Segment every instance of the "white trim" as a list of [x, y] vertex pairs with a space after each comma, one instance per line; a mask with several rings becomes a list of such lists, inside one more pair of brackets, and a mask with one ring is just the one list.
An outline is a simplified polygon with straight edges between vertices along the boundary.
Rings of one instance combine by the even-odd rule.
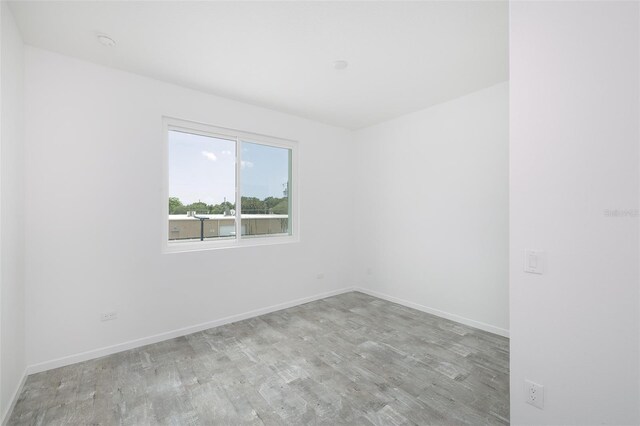
[[268, 307], [252, 310], [244, 313], [233, 315], [218, 319], [182, 328], [105, 347], [75, 354], [31, 365], [27, 367], [26, 372], [28, 375], [85, 361], [159, 342], [235, 322], [281, 310], [329, 297], [350, 292], [356, 290], [352, 287], [341, 289], [322, 293], [273, 305]]
[[224, 249], [232, 249], [246, 247], [266, 246], [282, 244], [298, 243], [300, 241], [298, 237], [287, 235], [281, 235], [275, 234], [264, 236], [252, 236], [241, 239], [222, 239], [218, 241], [176, 241], [165, 247], [164, 252], [165, 254]]
[[289, 301], [263, 308], [261, 308], [174, 330], [105, 347], [75, 354], [28, 366], [25, 372], [22, 383], [14, 396], [15, 401], [28, 375], [85, 361], [143, 346], [194, 333], [208, 329], [281, 310], [329, 297], [354, 291], [360, 292], [381, 299], [444, 318], [485, 331], [505, 337], [509, 337], [509, 331], [504, 329], [457, 315], [411, 302], [372, 290], [360, 287], [348, 287]]
[[242, 144], [239, 138], [237, 136], [235, 145], [236, 149], [235, 178], [235, 233], [235, 237], [232, 241], [236, 243], [240, 242], [242, 238], [242, 203], [241, 199], [242, 195], [240, 190], [241, 186], [242, 164]]
[[356, 287], [354, 290], [385, 300], [437, 316], [475, 328], [505, 337], [509, 338], [509, 330], [498, 327], [451, 313], [422, 305], [372, 290], [366, 289], [367, 288]]
[[[167, 254], [206, 250], [289, 243], [295, 243], [300, 241], [300, 199], [298, 168], [298, 153], [299, 145], [297, 141], [227, 128], [166, 116], [162, 116], [162, 152], [163, 162], [162, 167], [163, 175], [161, 204], [162, 224], [162, 243], [161, 252]], [[193, 242], [169, 242], [168, 228], [166, 220], [169, 214], [167, 201], [169, 196], [168, 183], [169, 179], [168, 136], [169, 130], [175, 130], [223, 139], [235, 142], [236, 156], [236, 167], [235, 174], [236, 184], [235, 193], [236, 215], [235, 213], [236, 238]], [[290, 205], [289, 220], [289, 235], [267, 235], [260, 238], [242, 237], [241, 232], [241, 176], [242, 146], [243, 142], [283, 148], [290, 150], [290, 168], [289, 191], [288, 197]]]
[[2, 416], [2, 420], [0, 423], [4, 426], [7, 424], [13, 410], [24, 387], [28, 374], [25, 368], [20, 382], [13, 394], [7, 409]]

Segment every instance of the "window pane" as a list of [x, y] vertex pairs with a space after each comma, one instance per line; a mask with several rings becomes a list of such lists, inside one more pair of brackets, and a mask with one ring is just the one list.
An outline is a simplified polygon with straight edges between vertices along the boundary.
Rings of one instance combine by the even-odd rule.
[[188, 241], [211, 240], [226, 238], [235, 239], [235, 190], [236, 186], [235, 171], [236, 156], [235, 141], [174, 130], [170, 130], [168, 136], [169, 182], [169, 241]]
[[247, 142], [242, 142], [240, 181], [241, 185], [241, 208], [242, 236], [273, 235], [281, 234], [291, 235], [291, 200], [290, 193], [291, 171], [291, 149], [282, 148]]

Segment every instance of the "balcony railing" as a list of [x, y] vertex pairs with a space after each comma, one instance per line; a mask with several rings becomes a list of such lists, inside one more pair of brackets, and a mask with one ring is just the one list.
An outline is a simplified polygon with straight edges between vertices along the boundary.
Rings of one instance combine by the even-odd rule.
[[[194, 216], [182, 215], [169, 215], [169, 241], [190, 240], [206, 240], [222, 238], [235, 238], [236, 232], [235, 217], [221, 214], [198, 214]], [[241, 214], [241, 236], [248, 236], [289, 234], [289, 216], [277, 214]]]

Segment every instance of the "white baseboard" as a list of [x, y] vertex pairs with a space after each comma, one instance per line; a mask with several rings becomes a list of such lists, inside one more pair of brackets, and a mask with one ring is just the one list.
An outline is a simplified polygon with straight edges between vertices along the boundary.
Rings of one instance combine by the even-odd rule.
[[349, 287], [289, 301], [271, 306], [250, 311], [170, 331], [109, 346], [100, 348], [39, 363], [28, 366], [26, 373], [28, 375], [81, 362], [128, 350], [170, 339], [183, 336], [208, 329], [277, 311], [321, 299], [353, 291], [356, 289]]
[[360, 287], [356, 287], [354, 290], [385, 300], [418, 310], [447, 319], [469, 326], [485, 331], [505, 337], [509, 338], [509, 330], [498, 327], [478, 321], [447, 312], [412, 302], [392, 296], [372, 290]]
[[2, 420], [0, 423], [3, 426], [7, 424], [10, 416], [16, 404], [21, 393], [27, 378], [28, 374], [26, 370], [25, 370], [20, 381], [11, 398], [10, 403], [7, 408], [2, 415]]
[[59, 358], [27, 366], [25, 377], [28, 375], [85, 361], [174, 338], [183, 336], [208, 329], [277, 311], [328, 297], [353, 291], [359, 291], [366, 294], [441, 317], [469, 326], [505, 337], [509, 337], [509, 331], [505, 329], [450, 313], [408, 301], [375, 291], [360, 287], [348, 287], [286, 302], [194, 325], [146, 337]]

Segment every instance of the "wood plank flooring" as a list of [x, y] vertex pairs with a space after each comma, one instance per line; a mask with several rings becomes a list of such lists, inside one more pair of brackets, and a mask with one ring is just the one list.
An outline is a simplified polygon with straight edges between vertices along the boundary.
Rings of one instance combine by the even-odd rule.
[[274, 425], [339, 424], [360, 425], [406, 425], [509, 424], [509, 392], [508, 339], [356, 292], [352, 292], [178, 338], [89, 361], [32, 375], [28, 378], [8, 425], [222, 425], [229, 424]]

